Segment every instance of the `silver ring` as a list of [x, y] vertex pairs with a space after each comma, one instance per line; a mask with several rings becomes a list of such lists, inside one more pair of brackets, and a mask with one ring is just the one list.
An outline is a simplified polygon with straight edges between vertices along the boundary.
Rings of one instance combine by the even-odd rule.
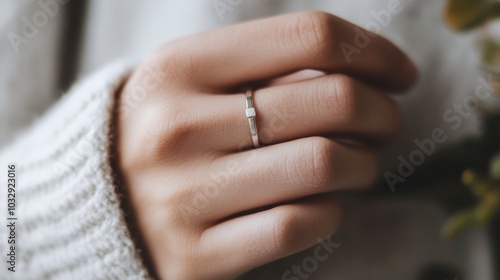
[[254, 107], [253, 96], [253, 91], [252, 89], [248, 89], [245, 93], [246, 103], [246, 116], [248, 120], [253, 144], [254, 147], [257, 148], [260, 146], [258, 135], [256, 120], [256, 112]]

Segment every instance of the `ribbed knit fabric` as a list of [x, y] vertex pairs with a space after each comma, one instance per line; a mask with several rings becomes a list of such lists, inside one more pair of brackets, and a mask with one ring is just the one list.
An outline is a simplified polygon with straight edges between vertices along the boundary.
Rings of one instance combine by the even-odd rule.
[[[127, 66], [115, 64], [97, 73], [92, 77], [77, 85], [51, 110], [15, 141], [0, 152], [0, 173], [1, 183], [0, 216], [2, 220], [0, 246], [2, 257], [0, 268], [0, 279], [146, 279], [150, 278], [130, 237], [113, 183], [113, 175], [109, 162], [110, 133], [114, 94], [129, 72]], [[6, 217], [7, 207], [6, 203], [7, 165], [11, 163], [17, 163], [16, 210], [17, 222], [16, 253], [17, 257], [16, 272], [8, 272], [6, 263], [7, 245]]]

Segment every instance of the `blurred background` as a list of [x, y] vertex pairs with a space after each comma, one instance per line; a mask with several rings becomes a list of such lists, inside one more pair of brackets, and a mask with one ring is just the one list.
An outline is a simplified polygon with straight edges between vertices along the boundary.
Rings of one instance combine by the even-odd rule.
[[[485, 0], [442, 0], [428, 1], [394, 0], [186, 0], [107, 1], [73, 0], [7, 1], [0, 1], [0, 101], [0, 147], [46, 111], [79, 79], [116, 60], [137, 62], [160, 44], [195, 32], [244, 21], [303, 10], [324, 10], [387, 37], [409, 54], [420, 70], [420, 81], [411, 91], [394, 97], [403, 107], [406, 125], [402, 134], [380, 157], [381, 177], [379, 185], [370, 192], [341, 195], [344, 208], [343, 224], [339, 232], [332, 237], [333, 247], [315, 247], [251, 272], [242, 279], [348, 279], [483, 280], [500, 279], [500, 122], [500, 25], [498, 19], [500, 8], [498, 2]], [[359, 40], [354, 38], [348, 45], [361, 49]], [[318, 258], [318, 248], [328, 253]]]

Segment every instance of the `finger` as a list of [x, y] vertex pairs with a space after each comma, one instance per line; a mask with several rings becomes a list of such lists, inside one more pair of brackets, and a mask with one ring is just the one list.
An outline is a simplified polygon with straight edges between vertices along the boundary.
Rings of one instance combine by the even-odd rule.
[[203, 185], [197, 193], [208, 193], [208, 188], [217, 190], [216, 194], [210, 196], [210, 204], [207, 209], [211, 216], [211, 220], [216, 221], [241, 212], [317, 194], [341, 190], [349, 190], [365, 188], [372, 185], [378, 175], [374, 155], [369, 151], [354, 147], [338, 144], [328, 139], [320, 137], [310, 137], [227, 156], [213, 163], [212, 167], [209, 171], [210, 182]]
[[[343, 75], [329, 75], [305, 81], [258, 90], [254, 94], [254, 105], [256, 112], [256, 119], [260, 143], [265, 145], [279, 143], [305, 137], [316, 136], [322, 136], [360, 139], [368, 143], [383, 143], [393, 138], [399, 131], [402, 125], [402, 119], [400, 109], [392, 99], [386, 95], [353, 79]], [[226, 96], [234, 103], [228, 106], [225, 112], [226, 127], [231, 127], [233, 137], [220, 137], [218, 142], [222, 148], [228, 148], [237, 149], [243, 147], [252, 147], [252, 141], [249, 130], [248, 121], [244, 112], [244, 103], [242, 95]], [[219, 118], [221, 114], [211, 114]]]
[[262, 85], [262, 87], [269, 87], [283, 85], [312, 79], [326, 75], [325, 74], [325, 73], [320, 71], [312, 70], [303, 70], [298, 72], [297, 72], [287, 75], [270, 80], [266, 81], [267, 82]]
[[[404, 89], [411, 85], [416, 77], [416, 69], [408, 57], [392, 43], [380, 36], [363, 29], [330, 14], [322, 12], [302, 12], [249, 22], [210, 31], [179, 40], [164, 47], [164, 61], [179, 73], [185, 73], [186, 81], [192, 86], [196, 85], [204, 89], [211, 87], [217, 89], [225, 89], [256, 81], [265, 80], [300, 70], [311, 69], [329, 72], [339, 72], [359, 77], [384, 88], [399, 90]], [[361, 31], [370, 43], [351, 56], [346, 56], [340, 45], [349, 44], [356, 47], [354, 41]]]
[[[330, 196], [322, 196], [275, 207], [271, 209], [253, 214], [232, 219], [217, 225], [205, 231], [201, 242], [203, 250], [207, 253], [208, 257], [220, 259], [220, 264], [229, 271], [245, 271], [306, 249], [337, 230], [340, 219], [340, 210], [334, 199]], [[326, 250], [322, 255], [330, 253]]]

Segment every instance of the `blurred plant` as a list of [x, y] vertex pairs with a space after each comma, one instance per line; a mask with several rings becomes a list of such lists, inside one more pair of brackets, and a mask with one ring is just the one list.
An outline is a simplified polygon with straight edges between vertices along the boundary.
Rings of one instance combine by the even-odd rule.
[[490, 165], [489, 178], [483, 177], [470, 169], [465, 171], [462, 176], [462, 183], [468, 187], [477, 198], [479, 201], [478, 205], [474, 208], [457, 214], [449, 219], [442, 228], [441, 235], [445, 238], [451, 238], [470, 226], [480, 225], [484, 225], [492, 219], [494, 215], [500, 213], [500, 154], [499, 154], [493, 158]]
[[[500, 110], [488, 110], [481, 108], [481, 134], [477, 136], [471, 136], [458, 142], [451, 143], [439, 150], [414, 171], [413, 176], [407, 177], [403, 187], [399, 187], [393, 195], [404, 196], [417, 196], [436, 201], [447, 213], [458, 213], [450, 218], [442, 228], [441, 235], [446, 238], [450, 238], [469, 227], [480, 225], [496, 227], [495, 221], [500, 219]], [[383, 177], [377, 188], [366, 195], [370, 196], [383, 196], [387, 194], [387, 183]], [[500, 257], [500, 234], [495, 233], [493, 237], [498, 238], [498, 252]]]
[[[495, 215], [500, 212], [500, 154], [492, 158], [491, 155], [485, 154], [483, 160], [487, 159], [490, 163], [488, 171], [484, 170], [478, 170], [469, 166], [462, 174], [461, 179], [461, 183], [469, 188], [477, 201], [477, 205], [469, 210], [463, 210], [449, 219], [442, 228], [441, 235], [445, 238], [450, 238], [467, 228], [476, 225], [485, 225], [492, 220]], [[488, 71], [497, 75], [500, 75], [500, 43], [499, 38], [496, 38], [489, 26], [491, 21], [500, 18], [500, 0], [447, 0], [444, 14], [445, 22], [452, 30], [459, 31], [465, 31], [480, 27], [483, 27], [483, 31], [480, 41], [480, 55], [482, 66]], [[493, 144], [487, 152], [498, 152], [500, 149], [500, 142], [492, 143], [490, 138], [497, 135], [499, 127], [490, 121], [485, 123], [485, 132], [483, 136], [483, 141]], [[500, 92], [497, 85], [492, 85], [496, 93]], [[480, 153], [481, 149], [478, 146], [476, 152]], [[486, 121], [493, 116], [486, 116]]]
[[[444, 18], [447, 25], [454, 31], [466, 31], [477, 28], [480, 28], [478, 40], [478, 56], [481, 63], [481, 67], [496, 75], [500, 75], [500, 27], [495, 20], [500, 18], [500, 1], [496, 0], [448, 0], [446, 6], [444, 13]], [[496, 93], [500, 93], [500, 89], [496, 89]]]
[[492, 19], [499, 18], [500, 16], [500, 2], [497, 0], [448, 0], [446, 6], [444, 15], [445, 21], [450, 28], [457, 31], [463, 31], [472, 29], [480, 26]]

